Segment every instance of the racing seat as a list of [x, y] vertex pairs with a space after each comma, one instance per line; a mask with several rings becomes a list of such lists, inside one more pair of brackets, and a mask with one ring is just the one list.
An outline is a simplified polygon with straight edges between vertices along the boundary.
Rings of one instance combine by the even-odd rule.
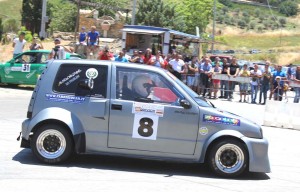
[[123, 78], [122, 89], [122, 95], [121, 99], [128, 100], [134, 100], [134, 97], [131, 89], [128, 88], [128, 78], [126, 74]]

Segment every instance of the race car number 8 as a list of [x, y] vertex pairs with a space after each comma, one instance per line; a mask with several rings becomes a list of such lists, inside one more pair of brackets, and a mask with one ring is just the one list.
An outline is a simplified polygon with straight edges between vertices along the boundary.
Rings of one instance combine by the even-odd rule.
[[155, 115], [147, 114], [135, 114], [134, 117], [133, 128], [132, 133], [132, 137], [134, 138], [150, 140], [156, 140], [157, 138], [157, 136], [159, 117]]
[[141, 118], [139, 122], [139, 126], [140, 125], [138, 128], [138, 134], [144, 137], [150, 137], [153, 133], [153, 121], [152, 119], [147, 117], [148, 118]]

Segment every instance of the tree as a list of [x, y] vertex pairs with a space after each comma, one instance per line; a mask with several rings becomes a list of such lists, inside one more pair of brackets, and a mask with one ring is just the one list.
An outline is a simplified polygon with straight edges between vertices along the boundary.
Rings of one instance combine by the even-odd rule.
[[164, 27], [177, 30], [183, 31], [185, 30], [185, 26], [183, 18], [176, 10], [176, 5], [166, 4], [161, 0], [140, 0], [138, 5], [139, 9], [136, 15], [136, 22], [141, 25], [155, 26], [160, 27]]
[[280, 3], [279, 8], [279, 12], [286, 15], [287, 16], [292, 16], [297, 15], [298, 11], [298, 6], [297, 2], [289, 0], [287, 1], [283, 1], [285, 2]]
[[38, 33], [40, 30], [41, 21], [42, 9], [42, 0], [23, 0], [21, 13], [22, 19], [22, 25], [26, 26], [27, 29], [34, 33]]
[[[187, 26], [186, 32], [188, 33], [195, 34], [195, 27], [199, 27], [201, 33], [203, 33], [206, 29], [207, 25], [208, 25], [213, 13], [213, 0], [200, 0], [202, 1], [196, 0], [184, 0], [186, 1], [181, 1], [181, 3], [178, 7], [177, 11], [184, 16], [186, 26]], [[220, 3], [217, 8], [220, 9]]]
[[50, 18], [50, 23], [49, 25], [53, 31], [74, 31], [76, 22], [77, 10], [76, 5], [66, 0], [50, 0], [52, 1], [48, 1], [48, 4], [47, 11]]

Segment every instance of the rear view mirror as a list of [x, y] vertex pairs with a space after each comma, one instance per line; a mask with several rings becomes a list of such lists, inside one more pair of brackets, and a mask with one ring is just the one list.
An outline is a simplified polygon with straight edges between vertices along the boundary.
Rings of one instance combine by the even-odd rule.
[[180, 106], [181, 106], [186, 109], [192, 108], [191, 107], [191, 105], [189, 101], [184, 99], [181, 99], [180, 102]]
[[92, 90], [94, 85], [94, 80], [92, 79], [85, 79], [80, 81], [79, 80], [78, 86], [83, 89], [88, 90]]

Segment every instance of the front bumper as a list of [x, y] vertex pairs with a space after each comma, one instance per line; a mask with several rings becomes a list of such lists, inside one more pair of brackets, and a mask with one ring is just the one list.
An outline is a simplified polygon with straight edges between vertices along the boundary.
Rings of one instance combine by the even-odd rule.
[[246, 143], [248, 149], [249, 155], [249, 171], [252, 172], [262, 172], [267, 173], [271, 172], [269, 160], [268, 155], [268, 143], [267, 139], [263, 138], [264, 139], [258, 139], [246, 137], [242, 137], [241, 139]]

